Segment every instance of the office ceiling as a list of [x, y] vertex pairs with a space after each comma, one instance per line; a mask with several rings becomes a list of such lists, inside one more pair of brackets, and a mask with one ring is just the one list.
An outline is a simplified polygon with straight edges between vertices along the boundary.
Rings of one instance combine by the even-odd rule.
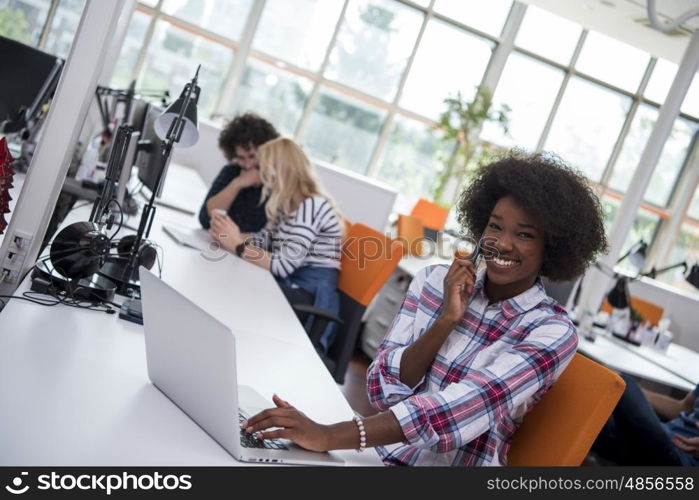
[[[537, 6], [548, 11], [577, 22], [586, 28], [597, 31], [644, 50], [655, 56], [679, 63], [686, 48], [693, 30], [699, 29], [699, 16], [694, 17], [683, 24], [680, 28], [669, 33], [664, 33], [651, 27], [648, 20], [645, 0], [520, 0], [525, 3]], [[699, 0], [656, 0], [656, 8], [661, 18], [674, 19], [691, 10], [699, 7]]]

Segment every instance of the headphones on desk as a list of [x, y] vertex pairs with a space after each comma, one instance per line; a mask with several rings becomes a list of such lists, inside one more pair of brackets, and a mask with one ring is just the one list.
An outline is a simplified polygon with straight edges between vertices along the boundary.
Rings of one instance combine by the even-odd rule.
[[[150, 270], [157, 260], [157, 250], [153, 243], [144, 239], [140, 244], [137, 252], [138, 258], [137, 257], [138, 266], [142, 266]], [[116, 243], [117, 255], [122, 258], [128, 258], [132, 251], [136, 240], [136, 235], [126, 235]]]

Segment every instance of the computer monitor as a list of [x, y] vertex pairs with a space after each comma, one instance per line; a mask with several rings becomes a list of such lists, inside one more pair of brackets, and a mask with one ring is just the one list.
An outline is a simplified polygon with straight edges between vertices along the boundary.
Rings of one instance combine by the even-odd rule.
[[545, 277], [542, 280], [547, 295], [557, 301], [561, 306], [565, 308], [570, 312], [575, 307], [573, 293], [577, 290], [580, 279], [570, 280], [572, 281], [556, 282], [551, 281]]
[[[152, 192], [157, 190], [156, 194], [157, 198], [161, 196], [163, 184], [169, 161], [169, 156], [167, 159], [163, 156], [162, 141], [155, 132], [154, 125], [156, 119], [162, 114], [163, 110], [154, 104], [150, 104], [147, 109], [145, 120], [142, 130], [141, 138], [138, 144], [136, 162], [138, 169], [138, 179]], [[160, 186], [156, 186], [161, 170], [163, 175]]]
[[134, 128], [134, 130], [142, 134], [145, 127], [148, 110], [150, 106], [149, 102], [141, 98], [134, 98], [131, 104], [131, 110], [129, 120], [130, 125]]
[[6, 133], [17, 132], [26, 126], [35, 116], [52, 95], [57, 85], [63, 63], [61, 59], [13, 40], [0, 36], [0, 64], [2, 68], [0, 72], [0, 129], [4, 129]]

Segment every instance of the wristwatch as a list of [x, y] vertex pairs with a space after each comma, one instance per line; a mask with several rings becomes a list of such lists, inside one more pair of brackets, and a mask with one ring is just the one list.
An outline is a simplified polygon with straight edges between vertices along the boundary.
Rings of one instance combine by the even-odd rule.
[[246, 245], [246, 241], [243, 241], [235, 247], [235, 253], [237, 256], [242, 258]]

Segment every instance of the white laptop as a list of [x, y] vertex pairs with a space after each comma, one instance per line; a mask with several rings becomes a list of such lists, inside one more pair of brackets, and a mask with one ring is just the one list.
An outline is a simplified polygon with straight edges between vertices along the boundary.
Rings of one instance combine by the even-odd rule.
[[235, 338], [231, 330], [142, 266], [140, 276], [148, 374], [153, 384], [235, 458], [239, 461], [280, 464], [325, 465], [344, 465], [344, 461], [333, 454], [307, 451], [287, 440], [258, 440], [240, 430], [240, 422], [264, 409], [275, 407], [251, 387], [237, 384]]

